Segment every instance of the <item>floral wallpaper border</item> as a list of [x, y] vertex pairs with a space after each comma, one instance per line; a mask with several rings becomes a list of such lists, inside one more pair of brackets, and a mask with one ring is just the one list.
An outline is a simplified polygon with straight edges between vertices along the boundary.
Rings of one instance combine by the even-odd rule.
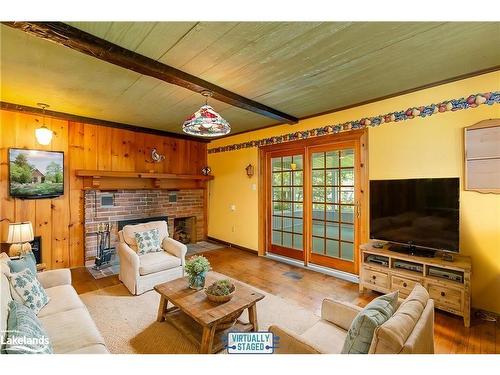
[[453, 99], [434, 104], [417, 107], [412, 107], [405, 110], [390, 113], [373, 117], [369, 117], [334, 125], [327, 125], [317, 128], [290, 133], [272, 137], [213, 148], [208, 150], [209, 154], [217, 153], [269, 145], [332, 134], [370, 127], [375, 127], [385, 123], [405, 121], [420, 117], [422, 118], [440, 113], [475, 108], [481, 105], [492, 105], [496, 103], [500, 103], [500, 91], [471, 94], [467, 98]]

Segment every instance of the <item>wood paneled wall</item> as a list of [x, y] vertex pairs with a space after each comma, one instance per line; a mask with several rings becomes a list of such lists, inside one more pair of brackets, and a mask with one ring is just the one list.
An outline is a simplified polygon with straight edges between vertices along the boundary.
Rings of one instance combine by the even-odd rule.
[[[101, 126], [47, 118], [44, 123], [55, 132], [50, 146], [42, 146], [36, 142], [35, 130], [39, 125], [40, 117], [16, 112], [0, 111], [0, 218], [6, 218], [12, 221], [32, 221], [36, 236], [42, 236], [42, 261], [52, 268], [60, 268], [80, 266], [84, 264], [84, 241], [83, 180], [74, 174], [77, 169], [148, 172], [190, 174], [200, 174], [201, 168], [206, 165], [207, 160], [206, 143], [160, 136]], [[65, 194], [59, 198], [28, 200], [14, 199], [9, 196], [8, 181], [8, 151], [10, 147], [59, 151], [64, 151]], [[162, 163], [152, 163], [150, 156], [151, 148], [155, 148], [166, 157]], [[8, 222], [4, 221], [0, 225], [0, 241], [5, 242], [8, 229]]]

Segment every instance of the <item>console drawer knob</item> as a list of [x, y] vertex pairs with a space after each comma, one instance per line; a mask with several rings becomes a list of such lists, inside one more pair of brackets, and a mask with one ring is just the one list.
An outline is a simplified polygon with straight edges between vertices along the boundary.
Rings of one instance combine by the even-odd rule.
[[443, 298], [445, 296], [445, 292], [441, 291], [443, 292], [440, 293]]
[[405, 281], [403, 284], [403, 287], [407, 288], [405, 287], [407, 287], [407, 283]]
[[376, 278], [376, 276], [374, 275], [372, 275], [372, 279], [375, 280]]

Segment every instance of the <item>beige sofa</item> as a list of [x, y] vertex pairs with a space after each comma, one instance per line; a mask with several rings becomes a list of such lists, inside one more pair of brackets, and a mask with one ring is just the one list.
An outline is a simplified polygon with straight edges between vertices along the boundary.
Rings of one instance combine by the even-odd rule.
[[[399, 300], [398, 309], [390, 319], [376, 329], [369, 351], [370, 354], [434, 354], [434, 304], [427, 292], [421, 285], [417, 284], [411, 294], [404, 300]], [[275, 353], [302, 354], [317, 354], [321, 353], [340, 354], [351, 323], [362, 308], [348, 303], [325, 299], [322, 304], [321, 315], [321, 320], [300, 335], [276, 326], [271, 326], [270, 330], [274, 335], [279, 336], [279, 343]]]
[[[54, 353], [59, 354], [65, 353], [70, 354], [109, 354], [103, 339], [85, 306], [71, 285], [71, 274], [69, 269], [59, 269], [38, 273], [37, 277], [50, 299], [47, 305], [39, 311], [38, 316], [49, 337]], [[8, 305], [12, 298], [8, 279], [9, 269], [6, 262], [9, 258], [3, 253], [0, 260], [1, 272], [0, 286], [1, 290], [0, 313], [0, 333], [4, 333], [7, 327], [8, 311]]]
[[[187, 251], [187, 246], [169, 237], [167, 223], [164, 221], [156, 221], [147, 223], [134, 225], [126, 225], [119, 233], [118, 253], [120, 260], [120, 267], [119, 278], [132, 294], [137, 295], [153, 289], [155, 285], [169, 281], [184, 276], [185, 255]], [[150, 230], [155, 228], [158, 229], [160, 234], [160, 239], [163, 251], [139, 255], [135, 238], [135, 233]]]

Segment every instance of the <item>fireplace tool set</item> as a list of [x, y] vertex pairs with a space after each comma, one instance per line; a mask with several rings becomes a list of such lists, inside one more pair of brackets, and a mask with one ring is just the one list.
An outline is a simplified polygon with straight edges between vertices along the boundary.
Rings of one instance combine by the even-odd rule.
[[95, 270], [99, 270], [106, 267], [110, 265], [111, 258], [114, 253], [114, 248], [111, 247], [110, 242], [110, 235], [113, 225], [110, 223], [99, 223], [97, 227], [97, 245], [98, 249], [94, 267]]

